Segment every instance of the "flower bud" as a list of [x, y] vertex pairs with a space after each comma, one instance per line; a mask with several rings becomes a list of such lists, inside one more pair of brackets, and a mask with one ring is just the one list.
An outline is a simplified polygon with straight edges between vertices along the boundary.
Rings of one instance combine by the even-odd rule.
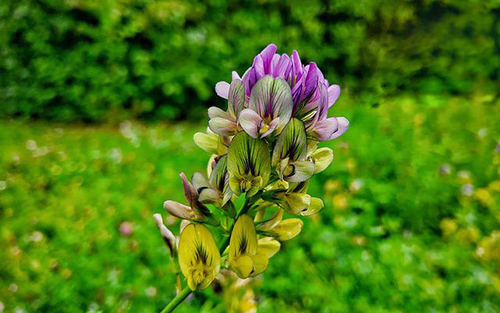
[[166, 201], [165, 201], [163, 206], [166, 211], [170, 214], [181, 219], [194, 219], [195, 215], [191, 207], [182, 204], [175, 201], [168, 200]]
[[176, 245], [176, 241], [175, 237], [171, 231], [163, 224], [163, 220], [160, 214], [156, 212], [153, 216], [159, 229], [164, 241], [168, 247], [170, 252], [171, 257], [173, 258]]

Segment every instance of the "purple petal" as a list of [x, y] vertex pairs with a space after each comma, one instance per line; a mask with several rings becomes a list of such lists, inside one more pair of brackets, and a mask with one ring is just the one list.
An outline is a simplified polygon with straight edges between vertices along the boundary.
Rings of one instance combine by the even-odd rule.
[[222, 98], [227, 99], [228, 97], [229, 87], [230, 87], [229, 83], [223, 81], [216, 83], [215, 89], [216, 93]]
[[316, 63], [312, 62], [305, 68], [306, 75], [304, 80], [303, 81], [303, 90], [300, 98], [300, 102], [301, 102], [312, 94], [316, 88], [318, 83], [318, 75]]
[[189, 182], [186, 177], [184, 173], [182, 173], [184, 172], [180, 173], [180, 178], [181, 176], [184, 191], [186, 200], [190, 203], [191, 207], [194, 207], [194, 203], [197, 201], [198, 195], [198, 194], [194, 188]]
[[338, 98], [340, 94], [340, 86], [336, 85], [331, 85], [328, 89], [328, 108], [332, 107]]
[[338, 129], [330, 136], [329, 140], [331, 140], [339, 137], [344, 133], [346, 132], [350, 125], [349, 121], [344, 117], [337, 117], [338, 125]]
[[295, 82], [296, 82], [301, 79], [303, 71], [303, 67], [298, 53], [295, 49], [292, 54], [292, 77], [293, 75], [296, 79]]
[[264, 72], [267, 74], [271, 73], [270, 72], [270, 68], [272, 60], [277, 50], [277, 48], [275, 44], [270, 44], [258, 55], [260, 55], [263, 62], [264, 68]]
[[316, 124], [312, 130], [312, 134], [311, 134], [316, 140], [321, 141], [325, 141], [330, 140], [332, 135], [337, 131], [339, 127], [339, 123], [337, 119], [338, 118], [333, 117], [317, 122]]
[[285, 54], [283, 54], [278, 60], [273, 70], [273, 77], [278, 77], [282, 78], [287, 79], [287, 76], [285, 76], [286, 71], [290, 68], [290, 58]]
[[254, 138], [258, 138], [260, 127], [262, 123], [262, 118], [254, 111], [250, 109], [245, 109], [240, 113], [238, 122], [248, 135], [249, 135]]
[[237, 72], [236, 71], [232, 71], [232, 80], [238, 79], [241, 80], [241, 78]]

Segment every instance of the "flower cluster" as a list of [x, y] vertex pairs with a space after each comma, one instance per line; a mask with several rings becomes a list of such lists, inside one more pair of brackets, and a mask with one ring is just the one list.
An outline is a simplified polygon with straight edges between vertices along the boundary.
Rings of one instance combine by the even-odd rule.
[[296, 50], [289, 56], [276, 54], [276, 46], [271, 44], [255, 57], [252, 65], [241, 77], [234, 71], [231, 83], [219, 82], [215, 88], [218, 95], [227, 100], [227, 111], [216, 107], [208, 108], [209, 126], [206, 133], [195, 133], [194, 140], [198, 146], [212, 155], [208, 163], [207, 176], [196, 172], [189, 181], [183, 173], [181, 176], [187, 205], [172, 201], [166, 201], [164, 207], [169, 214], [182, 219], [180, 234], [178, 239], [164, 226], [160, 214], [154, 216], [173, 257], [178, 257], [181, 271], [186, 278], [189, 290], [202, 290], [209, 286], [223, 267], [231, 270], [241, 278], [253, 277], [264, 272], [271, 257], [279, 251], [281, 242], [291, 239], [300, 233], [304, 223], [298, 218], [284, 218], [289, 215], [305, 216], [317, 213], [323, 208], [323, 200], [307, 195], [308, 183], [313, 175], [326, 169], [333, 160], [333, 151], [328, 148], [318, 148], [318, 142], [337, 138], [347, 130], [349, 123], [344, 117], [328, 117], [327, 113], [339, 96], [340, 86], [329, 84], [315, 63], [303, 66]]

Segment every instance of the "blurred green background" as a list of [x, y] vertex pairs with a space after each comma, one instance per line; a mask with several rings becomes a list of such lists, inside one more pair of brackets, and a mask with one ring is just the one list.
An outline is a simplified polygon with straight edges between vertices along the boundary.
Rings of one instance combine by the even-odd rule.
[[[192, 135], [207, 126], [206, 107], [226, 105], [212, 90], [218, 80], [229, 80], [231, 69], [243, 74], [256, 54], [271, 41], [277, 44], [280, 53], [298, 50], [304, 60], [317, 62], [328, 80], [341, 86], [343, 91], [331, 114], [348, 117], [352, 128], [340, 138], [325, 145], [334, 149], [335, 162], [311, 183], [311, 194], [324, 198], [325, 208], [320, 215], [306, 218], [302, 234], [284, 245], [263, 276], [251, 283], [255, 303], [248, 302], [248, 292], [227, 286], [225, 295], [216, 289], [197, 294], [179, 307], [179, 312], [226, 312], [236, 301], [264, 312], [500, 312], [500, 2], [496, 1], [394, 1], [372, 0], [350, 1], [206, 1], [86, 0], [46, 1], [9, 0], [0, 2], [0, 223], [0, 312], [146, 312], [161, 309], [175, 294], [175, 269], [152, 218], [166, 199], [184, 200], [178, 172], [204, 171], [209, 156], [193, 144]], [[167, 220], [176, 231], [179, 222]]]

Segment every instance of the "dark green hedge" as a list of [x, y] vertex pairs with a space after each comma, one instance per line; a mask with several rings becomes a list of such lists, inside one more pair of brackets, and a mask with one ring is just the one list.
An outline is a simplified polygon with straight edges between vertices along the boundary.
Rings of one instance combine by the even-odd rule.
[[356, 95], [363, 95], [363, 103], [374, 103], [379, 96], [388, 95], [404, 90], [426, 93], [464, 93], [476, 90], [494, 90], [500, 71], [500, 3], [479, 0], [463, 1], [386, 1], [382, 0], [300, 1], [188, 1], [124, 0], [120, 1], [80, 0], [47, 0], [41, 1], [5, 0], [0, 2], [0, 117], [30, 117], [63, 120], [101, 121], [134, 117], [160, 119], [171, 119], [197, 116], [211, 102], [217, 101], [212, 87], [218, 80], [229, 79], [231, 70], [236, 69], [241, 73], [249, 66], [254, 55], [270, 42], [276, 43], [282, 53], [297, 49], [303, 58], [316, 61], [330, 80], [341, 84], [344, 90]]

